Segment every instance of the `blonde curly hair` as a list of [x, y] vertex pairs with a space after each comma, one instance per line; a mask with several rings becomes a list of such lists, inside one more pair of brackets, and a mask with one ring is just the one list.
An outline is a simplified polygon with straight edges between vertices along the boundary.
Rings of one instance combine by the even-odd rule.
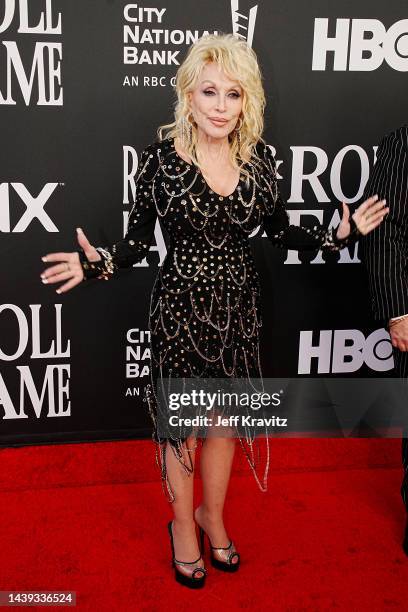
[[204, 65], [210, 62], [216, 63], [230, 77], [239, 83], [243, 92], [243, 99], [239, 137], [236, 129], [229, 134], [230, 148], [230, 155], [233, 166], [239, 169], [249, 178], [249, 174], [243, 166], [252, 159], [258, 160], [255, 149], [256, 144], [263, 140], [265, 96], [259, 64], [255, 53], [244, 40], [238, 38], [231, 34], [211, 35], [202, 36], [189, 49], [187, 55], [177, 72], [175, 89], [177, 96], [173, 122], [159, 127], [157, 131], [160, 140], [173, 137], [181, 140], [185, 146], [185, 151], [196, 166], [201, 167], [196, 155], [197, 135], [197, 130], [194, 122], [190, 122], [191, 128], [191, 136], [186, 143], [184, 126], [188, 125], [190, 112], [188, 95], [196, 86], [199, 76]]

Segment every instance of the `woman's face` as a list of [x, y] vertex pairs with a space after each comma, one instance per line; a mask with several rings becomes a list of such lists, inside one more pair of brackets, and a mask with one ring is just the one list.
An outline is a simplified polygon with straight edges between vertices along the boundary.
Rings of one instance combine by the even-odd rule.
[[234, 129], [241, 113], [243, 91], [238, 82], [230, 79], [215, 62], [205, 64], [202, 70], [195, 89], [188, 94], [192, 114], [200, 134], [215, 139], [225, 139]]

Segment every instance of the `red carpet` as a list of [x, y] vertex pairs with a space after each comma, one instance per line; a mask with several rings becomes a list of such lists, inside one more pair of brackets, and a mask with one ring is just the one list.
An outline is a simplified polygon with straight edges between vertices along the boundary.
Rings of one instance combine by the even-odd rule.
[[154, 450], [151, 441], [138, 441], [40, 446], [1, 450], [0, 500], [2, 509], [0, 527], [0, 590], [76, 590], [78, 610], [106, 611], [161, 610], [223, 610], [227, 609], [293, 611], [348, 610], [406, 610], [408, 594], [408, 558], [402, 553], [400, 544], [405, 518], [399, 491], [401, 477], [399, 440], [350, 439], [292, 440], [273, 440], [272, 465], [268, 493], [259, 492], [238, 452], [226, 510], [226, 520], [230, 533], [238, 542], [243, 564], [237, 575], [225, 575], [209, 567], [208, 583], [202, 591], [194, 592], [175, 584], [170, 566], [170, 549], [165, 523], [171, 516], [171, 508], [164, 499], [153, 459]]

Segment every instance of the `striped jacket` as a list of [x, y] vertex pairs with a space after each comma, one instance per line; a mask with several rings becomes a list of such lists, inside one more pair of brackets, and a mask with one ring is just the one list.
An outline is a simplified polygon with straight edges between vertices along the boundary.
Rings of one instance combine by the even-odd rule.
[[376, 194], [381, 199], [385, 198], [390, 209], [381, 225], [360, 240], [361, 254], [368, 272], [371, 302], [375, 318], [385, 320], [408, 313], [408, 147], [408, 125], [404, 125], [383, 138], [377, 152], [377, 159], [365, 188], [364, 199]]

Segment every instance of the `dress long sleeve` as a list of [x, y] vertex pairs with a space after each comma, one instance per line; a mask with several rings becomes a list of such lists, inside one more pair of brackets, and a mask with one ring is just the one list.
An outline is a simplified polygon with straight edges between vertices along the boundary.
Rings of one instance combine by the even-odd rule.
[[321, 225], [311, 227], [290, 225], [288, 214], [277, 184], [276, 171], [276, 162], [269, 146], [265, 146], [264, 159], [266, 170], [264, 179], [268, 186], [269, 198], [272, 205], [272, 210], [263, 216], [263, 227], [268, 238], [274, 246], [297, 250], [314, 250], [319, 249], [333, 251], [337, 251], [354, 242], [359, 238], [360, 234], [353, 220], [350, 218], [351, 231], [348, 237], [340, 240], [336, 236], [337, 228], [328, 229]]
[[147, 254], [153, 238], [157, 215], [157, 211], [153, 197], [153, 181], [158, 165], [157, 155], [152, 147], [148, 147], [141, 153], [136, 179], [135, 197], [129, 216], [126, 234], [122, 240], [110, 245], [96, 247], [102, 258], [99, 262], [89, 262], [82, 249], [78, 250], [85, 280], [95, 278], [108, 280], [120, 268], [126, 268], [143, 260]]

